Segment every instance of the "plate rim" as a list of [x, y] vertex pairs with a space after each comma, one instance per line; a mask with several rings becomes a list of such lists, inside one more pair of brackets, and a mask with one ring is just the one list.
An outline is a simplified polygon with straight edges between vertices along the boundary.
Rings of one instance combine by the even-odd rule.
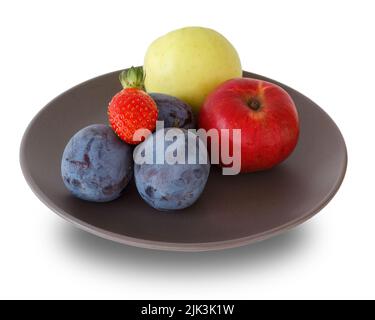
[[154, 240], [150, 240], [123, 235], [106, 230], [93, 225], [79, 219], [54, 204], [35, 182], [31, 176], [27, 163], [25, 153], [25, 146], [28, 135], [34, 124], [45, 110], [58, 99], [68, 92], [84, 85], [99, 78], [122, 71], [120, 70], [106, 73], [87, 80], [74, 86], [58, 95], [45, 105], [33, 118], [28, 125], [22, 137], [20, 145], [19, 158], [22, 173], [29, 186], [38, 199], [50, 209], [65, 220], [82, 230], [105, 239], [122, 244], [149, 249], [168, 251], [193, 252], [212, 251], [228, 249], [247, 245], [274, 237], [286, 232], [312, 218], [328, 204], [336, 194], [342, 185], [347, 170], [348, 156], [345, 140], [339, 128], [327, 112], [309, 98], [292, 88], [275, 80], [253, 73], [243, 71], [244, 76], [248, 77], [253, 75], [276, 84], [281, 85], [291, 91], [297, 93], [313, 103], [316, 108], [329, 120], [333, 123], [342, 141], [344, 149], [344, 161], [342, 171], [335, 184], [323, 200], [313, 209], [299, 217], [276, 227], [263, 232], [244, 237], [219, 241], [186, 243], [184, 242], [167, 242]]

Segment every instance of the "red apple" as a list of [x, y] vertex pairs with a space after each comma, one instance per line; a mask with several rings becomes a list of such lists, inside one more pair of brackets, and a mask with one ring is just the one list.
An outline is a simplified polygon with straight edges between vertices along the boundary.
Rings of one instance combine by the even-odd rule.
[[[264, 81], [248, 78], [236, 78], [225, 82], [215, 89], [206, 99], [199, 115], [199, 127], [208, 130], [213, 128], [218, 129], [231, 129], [241, 129], [241, 172], [253, 172], [268, 169], [278, 164], [288, 157], [294, 149], [297, 143], [299, 134], [299, 121], [296, 108], [292, 99], [286, 91], [277, 85]], [[230, 150], [233, 150], [233, 135], [230, 133], [229, 144]]]

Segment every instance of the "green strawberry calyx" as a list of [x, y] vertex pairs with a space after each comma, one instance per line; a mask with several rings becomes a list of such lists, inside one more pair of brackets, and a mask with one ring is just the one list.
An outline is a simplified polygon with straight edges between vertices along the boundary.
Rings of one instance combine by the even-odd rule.
[[145, 74], [143, 70], [143, 67], [136, 67], [132, 66], [131, 68], [122, 71], [119, 76], [119, 79], [124, 89], [125, 88], [136, 88], [144, 90], [144, 86]]

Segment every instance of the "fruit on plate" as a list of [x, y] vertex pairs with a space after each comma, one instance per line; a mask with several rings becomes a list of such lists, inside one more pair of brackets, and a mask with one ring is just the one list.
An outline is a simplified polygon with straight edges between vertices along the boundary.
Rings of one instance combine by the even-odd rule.
[[[151, 206], [156, 209], [165, 211], [182, 209], [191, 206], [199, 198], [203, 191], [207, 181], [210, 169], [209, 160], [203, 163], [199, 163], [199, 156], [207, 157], [207, 150], [204, 144], [196, 134], [185, 129], [170, 128], [158, 130], [135, 149], [134, 160], [145, 150], [150, 150], [154, 160], [161, 155], [164, 157], [164, 161], [140, 164], [135, 161], [134, 174], [137, 189], [143, 199]], [[168, 149], [170, 152], [172, 147], [183, 152], [182, 161], [172, 164], [168, 160]], [[156, 137], [159, 133], [164, 140], [164, 148], [161, 149], [157, 148]], [[167, 134], [174, 134], [179, 132], [180, 138], [173, 141], [169, 141], [165, 139]], [[192, 155], [192, 144], [196, 145], [198, 150]], [[192, 160], [188, 162], [190, 156]], [[190, 147], [187, 146], [190, 142]]]
[[157, 93], [149, 93], [149, 94], [155, 102], [157, 106], [158, 110], [158, 121], [164, 121], [164, 128], [175, 127], [180, 128], [191, 129], [195, 127], [194, 118], [192, 110], [190, 106], [181, 100], [175, 97], [169, 95]]
[[61, 163], [61, 174], [65, 185], [72, 194], [81, 199], [97, 202], [105, 202], [113, 200], [120, 196], [121, 192], [126, 186], [131, 179], [133, 174], [133, 159], [132, 154], [133, 148], [119, 139], [108, 125], [99, 124], [95, 124], [84, 128], [77, 132], [69, 141], [64, 150]]
[[157, 106], [151, 97], [143, 90], [144, 86], [144, 75], [142, 67], [132, 67], [126, 71], [126, 70], [121, 73], [119, 79], [124, 89], [114, 96], [108, 106], [108, 114], [109, 122], [114, 131], [121, 139], [130, 144], [137, 144], [141, 142], [137, 140], [133, 139], [134, 133], [139, 129], [147, 129], [151, 131], [155, 130], [158, 113]]
[[[299, 121], [296, 108], [292, 99], [284, 89], [275, 84], [255, 79], [245, 78], [239, 78], [227, 81], [214, 90], [206, 99], [199, 116], [199, 127], [208, 130], [212, 128], [221, 129], [241, 129], [241, 172], [253, 172], [271, 168], [287, 158], [294, 149], [297, 143], [299, 134]], [[233, 134], [230, 134], [229, 150], [233, 150], [234, 143], [239, 143], [233, 140]], [[221, 161], [222, 166], [226, 164]]]
[[148, 92], [156, 92], [168, 94], [181, 99], [193, 107], [194, 112], [198, 112], [206, 96], [216, 87], [224, 81], [233, 78], [242, 76], [242, 70], [239, 57], [235, 49], [229, 41], [219, 33], [211, 29], [200, 27], [185, 27], [171, 32], [155, 40], [149, 47], [146, 53], [144, 63], [144, 69], [146, 74], [145, 87]]

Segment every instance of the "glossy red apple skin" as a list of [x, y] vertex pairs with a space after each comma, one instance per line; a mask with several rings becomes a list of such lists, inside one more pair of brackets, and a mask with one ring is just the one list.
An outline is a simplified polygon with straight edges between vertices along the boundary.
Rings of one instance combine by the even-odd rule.
[[241, 129], [241, 172], [252, 172], [270, 169], [284, 160], [290, 155], [296, 146], [299, 135], [299, 118], [294, 102], [287, 92], [277, 85], [264, 81], [248, 78], [239, 78], [226, 81], [209, 94], [204, 103], [199, 115], [199, 127], [208, 130], [212, 128], [221, 129], [230, 129], [230, 149], [233, 150], [233, 137], [231, 129]]

